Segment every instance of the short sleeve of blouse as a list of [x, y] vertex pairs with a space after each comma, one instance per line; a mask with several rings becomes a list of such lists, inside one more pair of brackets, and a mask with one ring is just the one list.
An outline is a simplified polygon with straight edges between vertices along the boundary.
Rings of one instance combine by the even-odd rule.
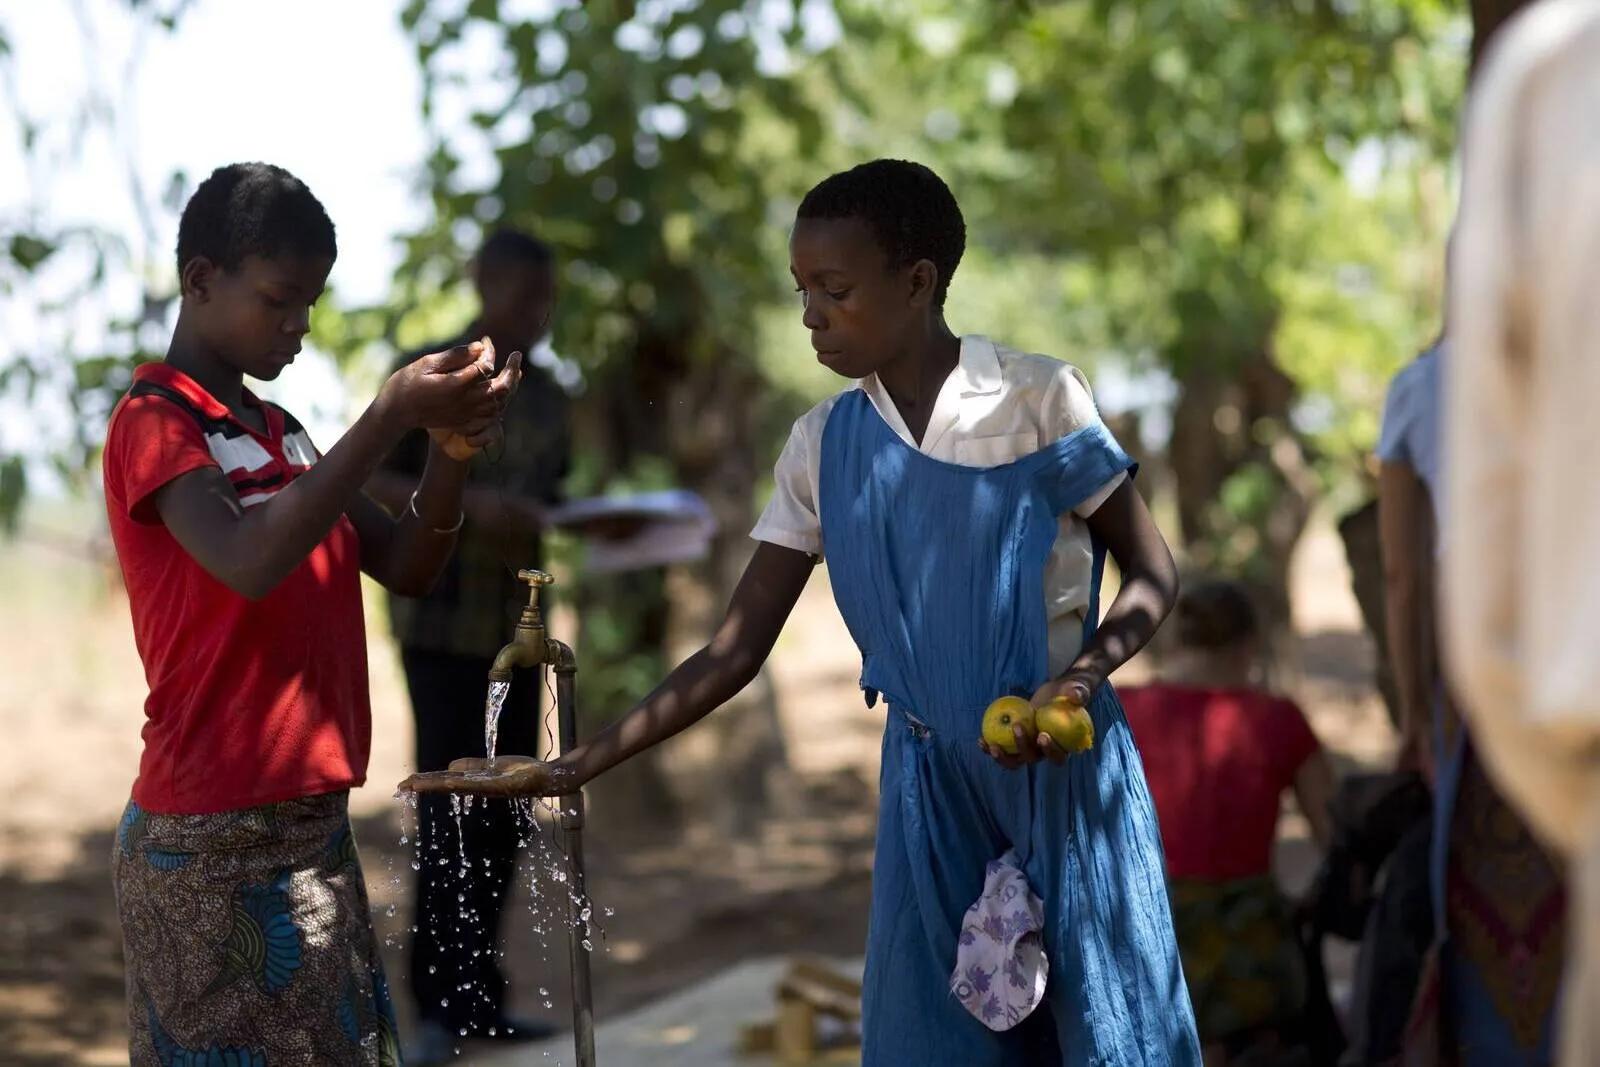
[[[1045, 434], [1051, 440], [1063, 438], [1087, 427], [1104, 425], [1087, 378], [1079, 368], [1063, 362], [1056, 372], [1045, 397], [1043, 417]], [[1080, 518], [1089, 518], [1127, 477], [1126, 471], [1119, 471], [1075, 504], [1071, 510]]]
[[773, 494], [751, 534], [752, 538], [816, 556], [823, 555], [820, 517], [815, 496], [815, 465], [819, 458], [820, 446], [814, 448], [807, 425], [809, 416], [796, 422], [775, 465]]
[[1321, 744], [1301, 708], [1294, 701], [1282, 700], [1276, 702], [1272, 719], [1272, 745], [1275, 751], [1274, 765], [1283, 769], [1287, 789], [1308, 759], [1321, 749]]
[[1409, 367], [1394, 378], [1387, 393], [1376, 452], [1382, 462], [1414, 464], [1414, 458], [1409, 443], [1409, 433], [1414, 419], [1417, 399], [1416, 376]]
[[137, 396], [124, 401], [110, 424], [103, 455], [104, 480], [109, 501], [139, 523], [154, 523], [159, 521], [150, 502], [156, 491], [183, 474], [202, 467], [217, 465], [199, 425], [189, 414], [175, 404], [158, 396]]

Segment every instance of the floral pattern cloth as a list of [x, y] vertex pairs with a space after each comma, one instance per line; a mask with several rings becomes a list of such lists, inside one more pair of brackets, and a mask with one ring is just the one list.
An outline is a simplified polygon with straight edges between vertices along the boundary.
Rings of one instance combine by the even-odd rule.
[[951, 978], [951, 992], [971, 1014], [992, 1030], [1005, 1031], [1015, 1026], [1035, 1010], [1044, 999], [1049, 967], [1042, 939], [1044, 906], [1029, 884], [1014, 851], [1009, 851], [987, 865], [983, 892], [965, 914], [957, 945], [956, 962]]
[[124, 939], [131, 1067], [399, 1067], [398, 1030], [371, 923], [368, 900], [347, 811], [347, 793], [342, 792], [215, 814], [164, 816], [129, 803], [118, 828], [112, 855], [118, 910]]

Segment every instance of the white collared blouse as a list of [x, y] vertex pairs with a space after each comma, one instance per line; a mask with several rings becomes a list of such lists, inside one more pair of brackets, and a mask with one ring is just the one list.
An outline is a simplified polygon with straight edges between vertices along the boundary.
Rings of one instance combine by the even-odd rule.
[[[1101, 421], [1087, 380], [1077, 368], [1047, 356], [1017, 352], [978, 334], [962, 337], [959, 362], [942, 386], [921, 444], [917, 444], [883, 384], [873, 375], [853, 385], [866, 392], [881, 417], [904, 441], [932, 458], [973, 467], [989, 467], [1011, 462], [1076, 431]], [[822, 402], [798, 419], [776, 464], [774, 493], [752, 533], [752, 538], [826, 558], [817, 508], [823, 431], [834, 405], [849, 389]], [[1044, 573], [1051, 674], [1062, 673], [1081, 649], [1081, 624], [1089, 603], [1092, 562], [1089, 533], [1085, 522], [1127, 476], [1119, 475], [1061, 519], [1058, 536]]]

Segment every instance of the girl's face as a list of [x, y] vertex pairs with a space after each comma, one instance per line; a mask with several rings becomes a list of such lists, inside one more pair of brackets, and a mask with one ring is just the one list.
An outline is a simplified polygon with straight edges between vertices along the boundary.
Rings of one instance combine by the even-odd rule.
[[309, 331], [309, 311], [323, 291], [333, 260], [327, 256], [283, 254], [269, 258], [250, 254], [234, 270], [223, 269], [201, 257], [189, 262], [184, 273], [184, 297], [192, 303], [204, 343], [230, 366], [251, 377], [266, 381], [275, 380], [300, 351], [303, 338]]
[[859, 219], [797, 219], [790, 241], [791, 271], [802, 299], [803, 320], [821, 364], [851, 380], [867, 377], [899, 355], [917, 319], [927, 314], [932, 290], [924, 278], [931, 265], [925, 262], [898, 269], [892, 269], [868, 226]]

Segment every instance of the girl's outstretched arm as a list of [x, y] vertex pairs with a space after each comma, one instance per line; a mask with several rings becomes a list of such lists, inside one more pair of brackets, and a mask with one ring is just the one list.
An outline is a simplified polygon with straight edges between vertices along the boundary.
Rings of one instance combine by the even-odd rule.
[[418, 792], [457, 792], [524, 796], [569, 793], [616, 764], [684, 730], [736, 695], [753, 680], [767, 658], [816, 564], [808, 554], [762, 541], [746, 569], [712, 641], [681, 664], [640, 704], [592, 739], [556, 761], [542, 762], [523, 756], [499, 757], [490, 768], [482, 758], [453, 761], [449, 771], [414, 775], [400, 786]]
[[[512, 359], [497, 377], [478, 343], [424, 357], [392, 375], [357, 422], [310, 468], [265, 502], [246, 510], [228, 477], [216, 466], [202, 467], [175, 478], [151, 495], [153, 506], [176, 540], [212, 577], [244, 597], [257, 600], [267, 595], [307, 557], [359, 495], [362, 485], [404, 432], [412, 427], [455, 426], [494, 418], [520, 378], [520, 360]], [[442, 521], [429, 511], [432, 526], [447, 525], [453, 519], [460, 490], [459, 476], [445, 475], [445, 484], [421, 501], [451, 517]]]

